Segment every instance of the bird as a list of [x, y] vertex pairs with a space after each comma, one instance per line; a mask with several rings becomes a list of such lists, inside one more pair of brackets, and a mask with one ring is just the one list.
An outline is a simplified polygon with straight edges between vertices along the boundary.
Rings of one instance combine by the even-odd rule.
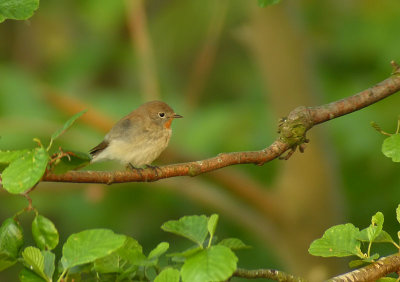
[[105, 136], [103, 141], [89, 151], [92, 158], [91, 163], [106, 160], [114, 160], [119, 162], [129, 168], [152, 167], [151, 164], [167, 147], [172, 133], [171, 126], [173, 119], [178, 118], [182, 118], [183, 116], [176, 114], [172, 108], [164, 102], [155, 100], [145, 103], [140, 106], [129, 114], [118, 121]]

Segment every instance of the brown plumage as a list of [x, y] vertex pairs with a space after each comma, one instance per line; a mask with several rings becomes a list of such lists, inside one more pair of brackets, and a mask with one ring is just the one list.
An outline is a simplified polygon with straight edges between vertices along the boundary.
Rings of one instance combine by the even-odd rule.
[[144, 104], [117, 122], [107, 134], [102, 142], [89, 151], [93, 158], [92, 162], [109, 159], [110, 160], [116, 160], [126, 165], [130, 164], [135, 167], [140, 167], [146, 165], [150, 165], [168, 145], [171, 135], [171, 123], [174, 118], [181, 118], [182, 116], [175, 114], [172, 108], [165, 103], [160, 101], [153, 101]]

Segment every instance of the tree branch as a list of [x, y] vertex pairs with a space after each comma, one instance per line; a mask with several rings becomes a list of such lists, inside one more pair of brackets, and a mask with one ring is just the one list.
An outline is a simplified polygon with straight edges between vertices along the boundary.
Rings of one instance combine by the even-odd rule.
[[215, 157], [204, 160], [163, 166], [158, 168], [148, 168], [139, 170], [110, 172], [104, 171], [70, 171], [61, 175], [57, 175], [47, 171], [42, 180], [43, 181], [87, 183], [103, 183], [107, 184], [129, 182], [140, 182], [155, 181], [160, 179], [178, 176], [194, 176], [222, 168], [227, 166], [239, 164], [252, 164], [262, 165], [280, 156], [290, 149], [289, 157], [299, 145], [302, 152], [302, 144], [308, 141], [305, 133], [315, 125], [325, 122], [361, 109], [379, 101], [395, 93], [400, 90], [400, 67], [392, 60], [393, 71], [392, 75], [383, 81], [372, 87], [347, 98], [321, 106], [311, 107], [299, 107], [290, 112], [288, 117], [282, 119], [280, 123], [278, 131], [280, 135], [269, 147], [259, 151], [255, 151], [224, 153], [220, 154]]
[[336, 282], [359, 281], [375, 281], [380, 278], [384, 277], [388, 274], [399, 271], [400, 269], [400, 254], [396, 254], [382, 258], [375, 262], [364, 267], [347, 273], [339, 276], [334, 277], [328, 280], [330, 282]]
[[243, 278], [252, 279], [265, 278], [278, 281], [297, 282], [307, 281], [305, 279], [288, 274], [284, 272], [272, 269], [266, 269], [250, 270], [242, 269], [238, 268], [231, 277], [239, 277]]

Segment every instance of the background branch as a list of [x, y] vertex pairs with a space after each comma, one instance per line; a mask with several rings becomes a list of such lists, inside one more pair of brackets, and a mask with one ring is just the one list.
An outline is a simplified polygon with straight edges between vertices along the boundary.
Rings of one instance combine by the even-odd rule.
[[43, 181], [67, 182], [88, 183], [103, 183], [107, 184], [128, 182], [155, 181], [160, 179], [178, 176], [195, 176], [206, 172], [213, 171], [228, 166], [238, 164], [247, 164], [251, 163], [261, 165], [274, 159], [280, 156], [289, 149], [295, 150], [298, 145], [300, 145], [306, 141], [305, 133], [315, 125], [332, 119], [361, 109], [393, 94], [400, 90], [400, 69], [396, 63], [392, 62], [394, 69], [393, 75], [374, 86], [361, 92], [347, 98], [325, 105], [314, 107], [299, 107], [295, 109], [284, 119], [279, 128], [280, 133], [280, 137], [267, 148], [259, 151], [255, 151], [223, 153], [215, 157], [199, 161], [163, 166], [156, 169], [151, 168], [129, 171], [106, 172], [100, 171], [71, 171], [61, 175], [57, 175], [47, 171], [42, 180]]

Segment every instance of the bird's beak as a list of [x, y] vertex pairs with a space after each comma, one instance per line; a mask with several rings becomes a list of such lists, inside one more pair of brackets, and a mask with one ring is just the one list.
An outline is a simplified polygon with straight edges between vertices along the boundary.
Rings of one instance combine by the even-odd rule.
[[183, 116], [178, 114], [174, 114], [173, 117], [174, 118], [183, 118]]

